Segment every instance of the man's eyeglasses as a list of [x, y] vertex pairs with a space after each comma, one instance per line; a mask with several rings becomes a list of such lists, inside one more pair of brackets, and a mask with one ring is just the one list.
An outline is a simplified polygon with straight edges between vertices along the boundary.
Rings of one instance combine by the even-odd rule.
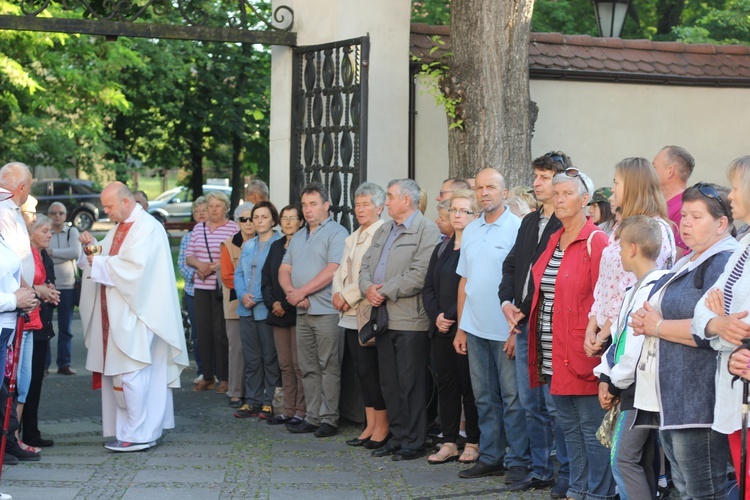
[[62, 211], [51, 211], [47, 213], [52, 216], [62, 215], [66, 215], [66, 212]]
[[294, 222], [299, 220], [299, 217], [295, 216], [284, 216], [286, 217], [282, 217], [279, 219], [283, 222]]
[[725, 204], [718, 191], [711, 185], [700, 182], [693, 186], [693, 188], [698, 190], [703, 196], [716, 200], [719, 204], [724, 214], [729, 218], [731, 212]]
[[243, 223], [252, 222], [252, 218], [250, 217], [239, 217], [238, 219], [240, 223]]
[[448, 211], [451, 214], [459, 215], [463, 216], [476, 215], [477, 213], [478, 212], [470, 211], [463, 209], [449, 208]]
[[586, 194], [590, 194], [586, 183], [583, 178], [579, 169], [574, 167], [569, 167], [571, 168], [566, 168], [564, 174], [569, 177], [578, 178], [583, 185], [586, 192]]

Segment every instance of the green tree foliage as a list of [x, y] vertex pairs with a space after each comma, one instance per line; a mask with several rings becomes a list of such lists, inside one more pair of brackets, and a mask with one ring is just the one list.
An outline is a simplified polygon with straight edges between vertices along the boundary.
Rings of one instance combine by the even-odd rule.
[[[0, 31], [0, 161], [18, 160], [33, 165], [53, 166], [61, 170], [74, 167], [93, 175], [102, 168], [113, 170], [121, 180], [130, 180], [133, 168], [166, 169], [185, 168], [194, 174], [193, 183], [200, 186], [204, 179], [203, 170], [209, 177], [230, 177], [233, 165], [240, 174], [259, 174], [267, 179], [269, 118], [270, 52], [267, 48], [246, 45], [168, 40], [120, 38], [112, 43], [101, 37], [9, 31]], [[228, 7], [217, 0], [210, 4], [210, 15], [226, 17]], [[17, 5], [0, 0], [0, 13], [19, 14]], [[59, 10], [50, 12], [57, 17], [74, 15]]]
[[750, 44], [750, 0], [728, 0], [722, 9], [716, 8], [710, 8], [702, 15], [696, 19], [693, 26], [676, 26], [672, 28], [672, 34], [679, 40], [687, 43]]

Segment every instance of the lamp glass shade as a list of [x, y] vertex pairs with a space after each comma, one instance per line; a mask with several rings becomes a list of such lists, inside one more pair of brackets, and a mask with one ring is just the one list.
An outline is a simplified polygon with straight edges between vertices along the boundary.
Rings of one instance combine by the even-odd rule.
[[600, 34], [603, 37], [620, 37], [621, 31], [626, 17], [629, 4], [615, 1], [594, 1]]

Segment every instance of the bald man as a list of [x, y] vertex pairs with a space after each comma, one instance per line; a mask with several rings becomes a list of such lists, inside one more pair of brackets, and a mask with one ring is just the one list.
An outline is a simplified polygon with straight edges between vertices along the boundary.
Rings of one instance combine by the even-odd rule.
[[[138, 451], [155, 446], [163, 430], [175, 427], [171, 389], [180, 387], [180, 372], [189, 365], [169, 244], [164, 228], [137, 204], [130, 190], [122, 183], [116, 182], [107, 186], [100, 194], [105, 213], [118, 225], [109, 231], [101, 244], [101, 253], [80, 259], [84, 271], [80, 309], [88, 351], [86, 368], [94, 373], [95, 388], [98, 383], [102, 390], [103, 435], [117, 438], [104, 444], [105, 448], [118, 452]], [[95, 241], [87, 234], [84, 245], [96, 245]]]

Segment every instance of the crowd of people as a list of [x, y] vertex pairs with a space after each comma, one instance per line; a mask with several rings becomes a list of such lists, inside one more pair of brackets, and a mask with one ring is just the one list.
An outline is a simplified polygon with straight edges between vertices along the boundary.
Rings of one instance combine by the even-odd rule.
[[[683, 147], [667, 146], [652, 161], [628, 157], [614, 166], [612, 187], [599, 187], [562, 152], [550, 152], [531, 162], [532, 187], [509, 188], [498, 169], [481, 169], [473, 179], [446, 179], [437, 197], [438, 218], [434, 223], [423, 216], [426, 195], [412, 179], [395, 179], [384, 188], [368, 181], [357, 187], [352, 204], [358, 227], [351, 235], [332, 216], [328, 190], [321, 184], [308, 184], [298, 202], [276, 209], [262, 180], [247, 184], [245, 200], [229, 217], [230, 200], [216, 191], [193, 202], [194, 228], [182, 238], [177, 265], [185, 281], [183, 303], [193, 324], [191, 342], [198, 373], [192, 390], [225, 393], [237, 419], [258, 418], [296, 433], [328, 439], [339, 432], [343, 356], [351, 358], [364, 405], [362, 431], [345, 443], [397, 461], [425, 458], [431, 464], [462, 462], [459, 478], [503, 476], [510, 492], [549, 488], [551, 498], [659, 498], [673, 485], [682, 498], [725, 498], [731, 486], [730, 463], [740, 473], [742, 383], [750, 380], [750, 351], [741, 344], [750, 334], [748, 308], [750, 237], [735, 238], [734, 224], [750, 222], [750, 157], [737, 158], [726, 171], [731, 189], [703, 181], [688, 187], [695, 161]], [[70, 329], [80, 267], [83, 271], [80, 305], [88, 352], [86, 368], [97, 375], [102, 391], [104, 434], [117, 439], [104, 445], [112, 451], [134, 451], [156, 446], [163, 430], [174, 426], [171, 393], [188, 361], [166, 234], [124, 184], [112, 183], [101, 193], [105, 211], [116, 225], [100, 243], [65, 224], [65, 206], [53, 203], [47, 214], [24, 218], [31, 176], [24, 164], [12, 163], [0, 168], [0, 250], [4, 255], [0, 294], [3, 323], [0, 342], [11, 345], [18, 307], [30, 313], [22, 340], [16, 413], [23, 433], [9, 432], [6, 460], [38, 460], [40, 448], [54, 444], [40, 435], [36, 420], [42, 380], [51, 361], [52, 309], [58, 307], [57, 373], [70, 376]], [[427, 406], [429, 384], [436, 384], [437, 412]]]
[[[359, 185], [353, 203], [358, 229], [349, 235], [331, 214], [327, 188], [316, 183], [304, 187], [299, 206], [289, 205], [278, 213], [261, 185], [262, 199], [238, 209], [239, 230], [226, 218], [228, 200], [212, 225], [198, 224], [184, 245], [187, 281], [194, 271], [196, 285], [216, 271], [235, 296], [245, 365], [243, 391], [229, 395], [237, 418], [257, 417], [296, 433], [311, 433], [322, 439], [338, 434], [342, 357], [352, 358], [364, 405], [364, 426], [346, 445], [370, 449], [373, 456], [400, 461], [425, 457], [431, 465], [457, 461], [468, 465], [457, 474], [463, 478], [503, 475], [510, 492], [549, 488], [551, 498], [660, 498], [674, 485], [682, 498], [722, 498], [730, 491], [730, 462], [739, 470], [741, 394], [734, 375], [750, 380], [750, 351], [739, 346], [750, 333], [743, 289], [750, 284], [743, 271], [750, 239], [735, 240], [734, 221], [750, 221], [750, 156], [733, 161], [728, 172], [731, 190], [708, 182], [687, 186], [695, 161], [683, 147], [667, 146], [654, 159], [626, 158], [613, 167], [611, 188], [596, 186], [563, 152], [551, 152], [532, 161], [533, 186], [509, 189], [501, 172], [484, 168], [472, 179], [446, 179], [436, 199], [438, 216], [434, 224], [422, 215], [427, 196], [412, 179], [394, 179], [385, 188], [369, 182]], [[203, 354], [220, 359], [228, 349], [217, 341], [217, 331], [229, 331], [230, 315], [222, 327], [196, 323], [202, 371], [194, 390], [233, 388], [233, 370], [207, 366]], [[228, 273], [226, 258], [214, 269], [209, 255], [221, 246], [239, 245]], [[437, 412], [427, 406], [429, 382], [435, 383], [439, 402]], [[281, 386], [284, 411], [274, 416], [274, 390]], [[211, 285], [202, 301], [219, 301]], [[253, 224], [255, 235], [249, 238], [243, 224]], [[212, 353], [200, 346], [204, 339], [215, 346]], [[205, 200], [194, 205], [197, 221]], [[272, 229], [281, 222], [282, 235]]]

